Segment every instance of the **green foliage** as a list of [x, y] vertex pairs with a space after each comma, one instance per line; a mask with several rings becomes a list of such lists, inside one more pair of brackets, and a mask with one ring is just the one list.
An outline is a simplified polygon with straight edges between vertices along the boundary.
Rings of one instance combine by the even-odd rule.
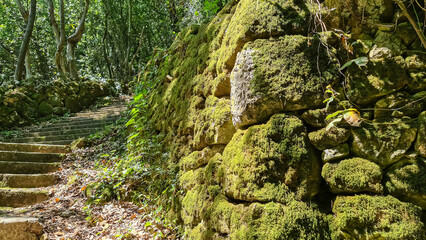
[[360, 67], [366, 66], [368, 62], [369, 61], [367, 57], [360, 57], [355, 59], [354, 59], [347, 62], [340, 68], [339, 69], [340, 71], [346, 68], [352, 64], [353, 63], [357, 64]]

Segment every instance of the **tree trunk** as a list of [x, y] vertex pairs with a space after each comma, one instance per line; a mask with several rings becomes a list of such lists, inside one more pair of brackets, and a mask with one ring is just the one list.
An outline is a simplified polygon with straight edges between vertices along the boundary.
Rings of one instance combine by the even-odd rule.
[[63, 55], [63, 51], [66, 44], [65, 35], [65, 18], [64, 5], [64, 1], [62, 0], [59, 1], [60, 7], [60, 27], [59, 27], [55, 18], [54, 9], [54, 5], [52, 0], [48, 0], [49, 6], [49, 12], [50, 22], [54, 32], [57, 49], [55, 55], [55, 64], [58, 70], [61, 74], [65, 74], [66, 72], [66, 67], [65, 60]]
[[28, 50], [25, 56], [25, 67], [26, 73], [25, 78], [27, 79], [32, 77], [33, 76], [31, 68], [31, 61], [29, 52]]
[[33, 30], [36, 16], [36, 0], [31, 0], [31, 2], [30, 11], [26, 28], [22, 44], [20, 49], [16, 67], [15, 72], [15, 81], [19, 83], [21, 81], [25, 63], [25, 58], [27, 54], [29, 46], [29, 44]]
[[76, 65], [75, 52], [75, 48], [76, 44], [80, 41], [84, 32], [84, 27], [85, 21], [89, 7], [90, 1], [86, 0], [85, 7], [80, 20], [79, 25], [76, 30], [72, 35], [68, 37], [67, 42], [67, 56], [68, 70], [71, 76], [74, 80], [78, 80], [80, 78], [79, 77]]

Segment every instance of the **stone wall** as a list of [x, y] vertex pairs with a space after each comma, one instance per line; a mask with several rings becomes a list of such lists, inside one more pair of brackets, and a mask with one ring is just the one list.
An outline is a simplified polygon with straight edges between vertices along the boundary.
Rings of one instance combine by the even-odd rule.
[[87, 80], [83, 80], [78, 82], [72, 81], [56, 80], [52, 83], [39, 85], [28, 79], [23, 86], [19, 87], [12, 86], [6, 87], [0, 87], [0, 128], [10, 128], [28, 125], [43, 120], [47, 120], [55, 116], [61, 116], [68, 112], [74, 113], [80, 111], [94, 103], [98, 98], [115, 94], [114, 89], [109, 85], [99, 82]]
[[[424, 212], [426, 205], [426, 140], [426, 80], [425, 76], [426, 62], [424, 51], [414, 31], [405, 18], [391, 24], [398, 13], [392, 1], [380, 0], [367, 4], [360, 0], [345, 0], [326, 1], [321, 9], [332, 9], [324, 20], [331, 31], [321, 32], [313, 27], [314, 13], [320, 8], [309, 1], [286, 0], [268, 1], [239, 0], [229, 3], [209, 24], [194, 26], [180, 33], [168, 52], [157, 54], [157, 58], [151, 61], [144, 76], [145, 80], [156, 79], [160, 82], [150, 100], [150, 115], [157, 129], [166, 136], [164, 140], [170, 151], [170, 166], [179, 166], [179, 186], [184, 192], [174, 209], [174, 215], [184, 224], [188, 239], [425, 239]], [[368, 57], [366, 66], [353, 64], [339, 72], [339, 67], [348, 61], [360, 57]], [[336, 99], [326, 107], [325, 101], [332, 93]], [[350, 29], [352, 36], [342, 34]], [[334, 113], [334, 118], [326, 119], [328, 115]], [[352, 11], [346, 10], [348, 5], [353, 6]]]

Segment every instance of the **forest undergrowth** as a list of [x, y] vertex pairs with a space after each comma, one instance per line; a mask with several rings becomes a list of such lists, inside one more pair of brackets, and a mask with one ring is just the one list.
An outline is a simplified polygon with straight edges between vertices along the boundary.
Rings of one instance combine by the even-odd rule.
[[[51, 196], [50, 200], [25, 208], [18, 208], [10, 210], [16, 216], [31, 216], [39, 218], [41, 223], [45, 226], [45, 232], [44, 239], [75, 240], [106, 239], [179, 239], [179, 231], [175, 225], [165, 222], [164, 217], [165, 212], [161, 204], [156, 204], [155, 199], [147, 199], [147, 194], [140, 190], [141, 185], [137, 185], [135, 178], [138, 174], [134, 172], [138, 163], [128, 160], [124, 172], [122, 161], [127, 155], [125, 117], [123, 117], [114, 124], [108, 127], [103, 131], [92, 135], [88, 138], [79, 140], [80, 148], [74, 147], [64, 160], [60, 171], [56, 173], [59, 180], [56, 185], [44, 189], [50, 192]], [[119, 168], [121, 172], [116, 172]]]

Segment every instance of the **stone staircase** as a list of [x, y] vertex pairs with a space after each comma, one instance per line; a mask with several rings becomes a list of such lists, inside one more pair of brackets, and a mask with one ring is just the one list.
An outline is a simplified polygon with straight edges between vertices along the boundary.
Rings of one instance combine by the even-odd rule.
[[1, 209], [7, 207], [26, 207], [49, 199], [49, 192], [44, 188], [55, 184], [57, 180], [55, 173], [60, 169], [60, 164], [68, 150], [68, 145], [76, 139], [87, 136], [100, 130], [112, 123], [118, 118], [120, 113], [125, 109], [125, 101], [95, 110], [88, 110], [80, 112], [70, 117], [63, 118], [54, 122], [37, 125], [22, 130], [23, 134], [15, 138], [4, 140], [0, 144], [0, 240], [37, 240], [42, 232], [42, 226], [38, 223], [37, 219], [31, 218], [7, 216]]

